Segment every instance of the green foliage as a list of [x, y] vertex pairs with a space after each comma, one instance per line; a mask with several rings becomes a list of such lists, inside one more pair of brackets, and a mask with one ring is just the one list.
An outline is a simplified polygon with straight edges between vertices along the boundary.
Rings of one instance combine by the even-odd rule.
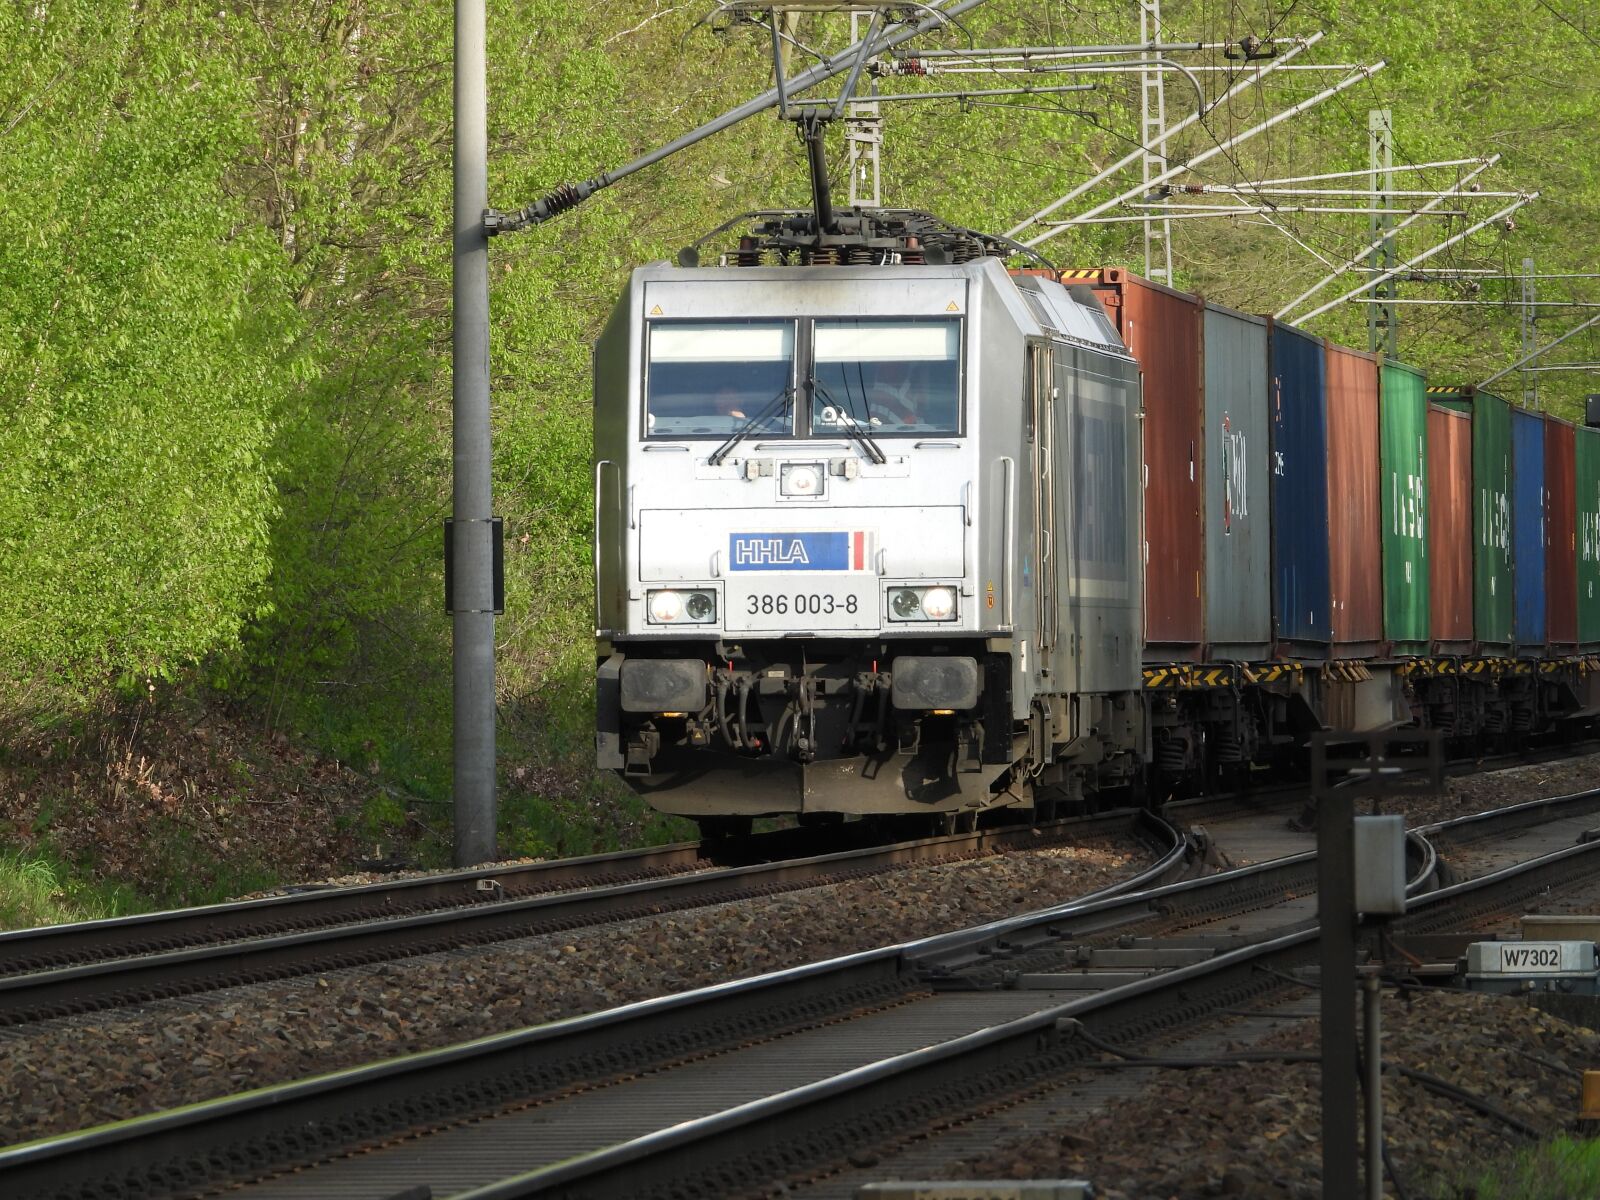
[[1471, 1195], [1480, 1200], [1586, 1200], [1600, 1194], [1600, 1142], [1561, 1136], [1519, 1154], [1511, 1164], [1494, 1168], [1476, 1168], [1464, 1173], [1463, 1181], [1447, 1185], [1436, 1194], [1443, 1196]]
[[[56, 0], [0, 9], [0, 180], [0, 714], [43, 685], [77, 695], [202, 663], [205, 678], [411, 797], [444, 802], [450, 791], [450, 626], [441, 613], [440, 522], [450, 509], [451, 31], [449, 6], [334, 0], [206, 8], [185, 0], [119, 5]], [[764, 114], [623, 180], [547, 226], [494, 241], [490, 254], [496, 508], [507, 527], [507, 613], [498, 630], [506, 834], [525, 851], [666, 834], [592, 769], [590, 346], [633, 264], [661, 258], [741, 211], [810, 201], [794, 132]], [[1197, 170], [1200, 180], [1365, 168], [1367, 108], [1394, 109], [1401, 163], [1503, 152], [1486, 185], [1545, 188], [1514, 231], [1485, 230], [1439, 261], [1449, 265], [1587, 272], [1600, 213], [1593, 54], [1543, 6], [1324, 0], [1316, 6], [1168, 0], [1168, 32], [1209, 39], [1326, 30], [1321, 61], [1390, 61], [1385, 73]], [[657, 148], [770, 85], [765, 40], [750, 26], [710, 33], [696, 10], [631, 1], [602, 11], [567, 1], [494, 0], [489, 9], [491, 203], [509, 209]], [[1097, 77], [1095, 92], [1029, 96], [1003, 107], [944, 102], [886, 107], [884, 200], [1001, 232], [1134, 148], [1138, 77]], [[1278, 228], [1248, 221], [1178, 223], [1179, 283], [1246, 310], [1273, 310], [1324, 272], [1288, 235], [1331, 257], [1362, 233], [1359, 218], [1283, 214]], [[1479, 379], [1514, 359], [1520, 335], [1514, 309], [1404, 309], [1401, 356], [1448, 379]], [[1131, 42], [1138, 34], [1136, 6], [1110, 3], [1044, 8], [994, 0], [930, 43]], [[1266, 100], [1250, 92], [1168, 146], [1174, 160], [1193, 156], [1331, 80], [1279, 72]], [[1079, 226], [1044, 245], [1060, 265], [1139, 264], [1137, 225]], [[1364, 345], [1364, 315], [1350, 305], [1316, 321], [1314, 330]], [[801, 41], [841, 45], [844, 17], [808, 14]], [[1569, 414], [1590, 381], [1555, 374], [1540, 389]], [[1004, 87], [1019, 76], [944, 76], [951, 87]], [[1187, 84], [1168, 87], [1169, 120], [1189, 112]], [[828, 143], [842, 200], [844, 143], [836, 130]], [[1567, 310], [1551, 310], [1542, 337], [1568, 327]], [[1577, 281], [1564, 298], [1590, 299], [1600, 288]], [[1463, 296], [1408, 283], [1405, 295]], [[373, 830], [392, 825], [397, 813], [373, 811]]]
[[213, 10], [182, 4], [112, 10], [98, 4], [55, 3], [0, 9], [0, 175], [7, 183], [0, 210], [0, 516], [0, 670], [8, 687], [49, 675], [81, 696], [112, 674], [167, 674], [236, 639], [245, 621], [261, 611], [260, 586], [270, 570], [267, 533], [276, 505], [265, 460], [286, 343], [295, 333], [294, 313], [275, 289], [273, 244], [221, 188], [226, 164], [251, 141], [247, 92], [214, 41], [222, 34]]
[[63, 864], [47, 856], [9, 853], [0, 853], [0, 929], [16, 929], [125, 915], [142, 907], [125, 889], [85, 883]]

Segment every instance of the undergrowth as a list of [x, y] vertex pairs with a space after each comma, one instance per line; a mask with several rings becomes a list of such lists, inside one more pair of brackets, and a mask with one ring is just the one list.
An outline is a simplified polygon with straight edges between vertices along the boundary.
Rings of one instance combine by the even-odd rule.
[[1487, 1168], [1481, 1166], [1470, 1169], [1462, 1179], [1435, 1193], [1442, 1200], [1591, 1200], [1600, 1194], [1600, 1141], [1562, 1136], [1522, 1152], [1509, 1163]]

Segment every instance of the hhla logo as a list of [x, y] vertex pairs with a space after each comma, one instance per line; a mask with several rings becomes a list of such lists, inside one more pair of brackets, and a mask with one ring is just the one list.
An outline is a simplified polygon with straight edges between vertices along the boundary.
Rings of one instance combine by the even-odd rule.
[[735, 565], [743, 566], [756, 565], [809, 565], [810, 561], [803, 539], [796, 537], [769, 536], [743, 536], [734, 538], [733, 557]]

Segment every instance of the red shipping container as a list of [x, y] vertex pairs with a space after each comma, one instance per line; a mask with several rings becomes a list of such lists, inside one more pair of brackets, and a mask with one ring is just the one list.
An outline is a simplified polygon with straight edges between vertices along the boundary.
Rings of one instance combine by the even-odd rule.
[[1575, 455], [1576, 429], [1571, 423], [1547, 416], [1545, 426], [1545, 503], [1547, 638], [1550, 650], [1574, 650], [1577, 643], [1577, 601]]
[[1430, 607], [1430, 631], [1434, 652], [1449, 654], [1470, 652], [1474, 638], [1473, 609], [1473, 565], [1472, 430], [1470, 415], [1430, 404], [1428, 413], [1427, 486]]
[[1326, 352], [1330, 593], [1334, 657], [1351, 658], [1375, 653], [1383, 641], [1382, 538], [1380, 493], [1379, 374], [1376, 356], [1325, 342]]
[[1201, 364], [1201, 306], [1196, 297], [1157, 285], [1117, 268], [1105, 268], [1095, 290], [1143, 372], [1144, 519], [1147, 554], [1145, 569], [1145, 657], [1147, 661], [1195, 660], [1203, 651], [1204, 488], [1201, 470], [1203, 407]]

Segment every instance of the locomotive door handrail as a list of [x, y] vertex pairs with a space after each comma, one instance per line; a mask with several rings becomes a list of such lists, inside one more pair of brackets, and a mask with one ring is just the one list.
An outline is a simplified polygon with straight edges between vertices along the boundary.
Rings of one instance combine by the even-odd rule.
[[617, 467], [617, 462], [609, 459], [602, 459], [597, 461], [594, 468], [593, 551], [593, 569], [595, 584], [595, 611], [597, 627], [603, 624], [601, 608], [601, 546], [604, 540], [601, 535], [602, 480], [605, 467]]
[[1008, 630], [1014, 630], [1013, 594], [1014, 590], [1013, 579], [1015, 551], [1013, 540], [1016, 530], [1016, 517], [1015, 512], [1016, 496], [1015, 461], [1008, 456], [999, 456], [997, 460], [1002, 467], [1003, 478], [1002, 531], [1001, 543], [1002, 619]]
[[1037, 641], [1041, 669], [1048, 669], [1057, 634], [1055, 530], [1056, 511], [1053, 467], [1055, 418], [1053, 398], [1053, 348], [1046, 342], [1029, 347], [1031, 363], [1029, 402], [1033, 416], [1034, 444], [1034, 536], [1038, 575], [1035, 592]]

